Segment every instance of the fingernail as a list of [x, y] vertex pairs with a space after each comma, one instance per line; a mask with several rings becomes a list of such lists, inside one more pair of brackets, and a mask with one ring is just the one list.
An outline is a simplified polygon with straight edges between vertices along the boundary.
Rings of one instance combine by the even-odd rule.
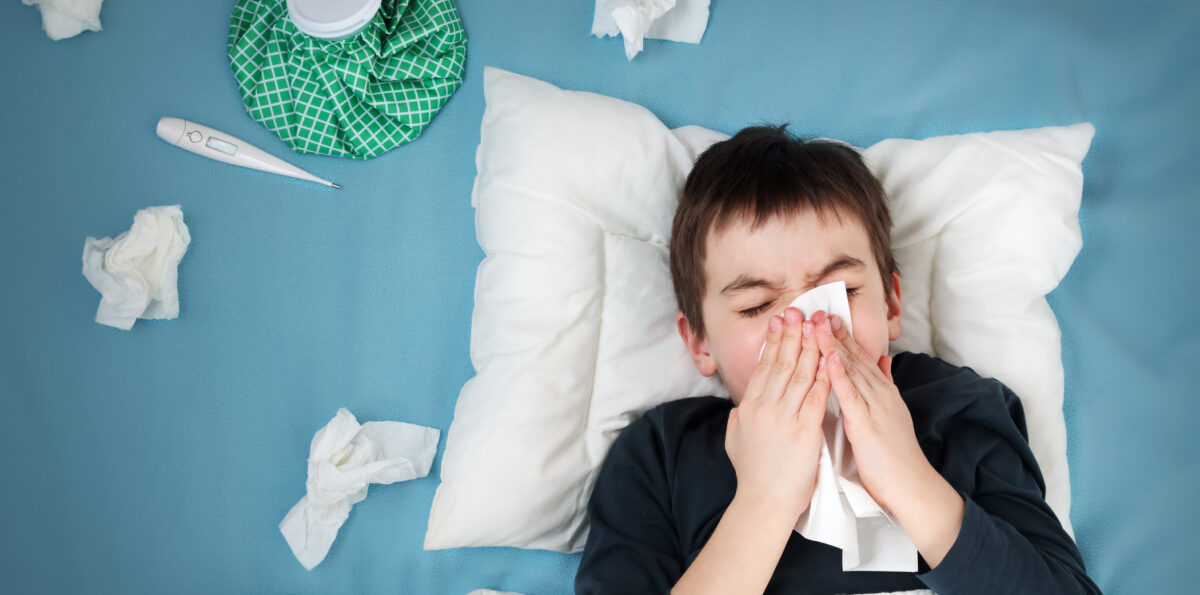
[[811, 338], [813, 334], [813, 323], [809, 321], [804, 322], [802, 328], [804, 338]]
[[782, 320], [777, 316], [773, 316], [769, 321], [769, 327], [770, 331], [774, 332], [780, 329], [782, 324]]
[[824, 334], [832, 334], [830, 319], [826, 318], [822, 326]]
[[839, 316], [831, 316], [831, 322], [832, 328], [836, 330], [840, 330], [842, 324]]
[[798, 311], [791, 308], [789, 308], [784, 312], [785, 319], [788, 324], [794, 324], [798, 322]]
[[824, 368], [825, 362], [825, 357], [823, 356], [819, 358], [818, 368], [819, 370]]

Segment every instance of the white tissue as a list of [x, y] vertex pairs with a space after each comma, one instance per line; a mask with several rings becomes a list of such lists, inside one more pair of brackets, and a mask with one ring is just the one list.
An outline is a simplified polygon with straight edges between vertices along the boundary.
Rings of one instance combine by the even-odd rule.
[[147, 208], [136, 212], [132, 228], [114, 238], [95, 239], [87, 236], [82, 256], [83, 273], [89, 282], [102, 296], [95, 319], [99, 323], [129, 331], [136, 319], [174, 319], [180, 314], [177, 287], [177, 268], [191, 240], [179, 205]]
[[368, 483], [388, 484], [426, 476], [430, 471], [440, 433], [437, 429], [401, 422], [368, 422], [360, 425], [348, 410], [340, 408], [334, 418], [314, 435], [310, 447], [306, 493], [280, 523], [279, 529], [296, 557], [305, 568], [311, 570], [325, 558], [340, 528], [346, 520], [352, 506], [366, 497]]
[[710, 0], [596, 0], [592, 30], [592, 34], [598, 37], [622, 35], [627, 59], [632, 60], [643, 48], [643, 38], [662, 39], [696, 44], [700, 42], [707, 25]]
[[37, 6], [42, 16], [43, 28], [48, 36], [53, 40], [58, 40], [75, 36], [84, 30], [101, 31], [99, 16], [101, 9], [102, 0], [21, 0], [25, 5]]
[[[795, 530], [808, 539], [837, 547], [842, 550], [843, 571], [880, 571], [913, 572], [917, 571], [917, 549], [903, 529], [874, 500], [864, 488], [858, 475], [850, 444], [845, 434], [837, 401], [832, 390], [823, 423], [824, 440], [820, 456], [817, 481], [809, 508], [798, 520]], [[845, 284], [839, 281], [817, 287], [795, 299], [790, 305], [804, 313], [806, 319], [821, 310], [841, 318], [849, 333], [854, 334]]]

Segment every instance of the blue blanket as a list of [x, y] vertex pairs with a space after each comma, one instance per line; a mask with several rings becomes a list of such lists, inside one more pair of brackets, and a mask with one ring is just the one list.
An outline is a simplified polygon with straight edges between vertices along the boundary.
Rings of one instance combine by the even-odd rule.
[[[731, 133], [754, 122], [788, 122], [801, 134], [839, 138], [864, 146], [881, 139], [1092, 122], [1099, 132], [1084, 166], [1083, 250], [1065, 281], [1049, 298], [1063, 329], [1074, 527], [1090, 574], [1107, 593], [1153, 593], [1188, 586], [1197, 556], [1200, 404], [1191, 374], [1200, 362], [1200, 315], [1191, 304], [1200, 289], [1196, 155], [1200, 154], [1200, 5], [1188, 2], [714, 2], [707, 32], [699, 46], [647, 40], [645, 52], [627, 63], [619, 40], [589, 37], [593, 2], [459, 0], [469, 42], [466, 81], [419, 140], [367, 162], [297, 155], [246, 115], [223, 51], [232, 1], [220, 2], [107, 2], [101, 15], [105, 30], [53, 43], [42, 33], [37, 11], [16, 2], [0, 2], [0, 131], [0, 195], [0, 474], [0, 591], [15, 593], [400, 593], [460, 595], [484, 587], [538, 594], [569, 592], [578, 556], [494, 548], [425, 552], [421, 545], [444, 442], [430, 478], [373, 488], [354, 509], [325, 562], [309, 573], [293, 558], [276, 525], [304, 492], [305, 458], [311, 436], [343, 406], [365, 420], [397, 420], [448, 429], [459, 388], [472, 374], [468, 353], [475, 266], [480, 262], [469, 198], [483, 105], [481, 72], [485, 64], [641, 103], [672, 126], [696, 124]], [[180, 319], [139, 322], [127, 333], [91, 322], [99, 297], [79, 272], [84, 237], [121, 234], [141, 207], [180, 203], [194, 240], [179, 270]], [[185, 117], [228, 132], [345, 187], [343, 191], [223, 165], [171, 148], [153, 135], [158, 117]]]

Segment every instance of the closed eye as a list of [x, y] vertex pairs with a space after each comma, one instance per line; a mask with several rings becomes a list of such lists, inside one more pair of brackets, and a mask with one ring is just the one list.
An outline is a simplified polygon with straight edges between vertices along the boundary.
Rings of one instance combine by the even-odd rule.
[[[772, 300], [751, 308], [744, 309], [739, 311], [739, 315], [746, 318], [753, 318], [761, 314], [774, 304], [774, 300]], [[860, 294], [861, 288], [857, 287], [847, 287], [846, 291], [848, 299]]]
[[757, 306], [739, 311], [739, 313], [742, 317], [749, 318], [755, 317], [766, 311], [771, 306], [774, 304], [774, 299]]

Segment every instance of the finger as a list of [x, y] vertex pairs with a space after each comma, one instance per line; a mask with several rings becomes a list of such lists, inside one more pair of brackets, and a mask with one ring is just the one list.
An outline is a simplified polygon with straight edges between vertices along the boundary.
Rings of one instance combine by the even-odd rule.
[[830, 379], [827, 368], [823, 368], [817, 372], [812, 385], [802, 403], [798, 415], [800, 422], [806, 427], [821, 427], [831, 389]]
[[[830, 317], [831, 332], [843, 347], [842, 353], [848, 356], [846, 363], [848, 367], [854, 364], [863, 364], [874, 361], [856, 340], [850, 335], [849, 330], [840, 317], [835, 315]], [[882, 380], [882, 375], [876, 378]]]
[[798, 410], [813, 384], [818, 368], [818, 364], [821, 357], [820, 351], [816, 343], [815, 332], [815, 324], [811, 321], [803, 321], [801, 325], [801, 348], [796, 368], [793, 372], [785, 397], [785, 407], [790, 411]]
[[868, 393], [877, 388], [877, 384], [883, 382], [881, 374], [875, 366], [866, 364], [862, 358], [854, 355], [853, 349], [857, 349], [857, 353], [865, 354], [861, 347], [845, 330], [844, 324], [840, 326], [841, 335], [849, 341], [850, 345], [845, 344], [837, 335], [838, 330], [835, 330], [834, 321], [840, 319], [832, 315], [820, 328], [818, 335], [820, 347], [828, 366], [828, 359], [834, 352], [839, 353], [846, 373], [857, 385], [861, 392]]
[[759, 360], [743, 395], [743, 402], [748, 399], [752, 401], [757, 399], [761, 393], [772, 370], [773, 365], [778, 354], [782, 336], [783, 319], [778, 316], [774, 316], [769, 320], [766, 338]]
[[726, 453], [730, 454], [733, 443], [739, 416], [738, 408], [735, 407], [730, 410], [727, 424], [727, 428], [725, 438], [725, 445]]
[[759, 356], [759, 361], [762, 362], [772, 363], [777, 355], [782, 338], [782, 330], [784, 321], [781, 316], [772, 316], [768, 323], [768, 328], [764, 344]]
[[880, 357], [878, 364], [881, 371], [889, 382], [894, 383], [894, 379], [892, 375], [892, 358], [885, 354]]
[[855, 387], [862, 399], [870, 405], [874, 405], [873, 398], [879, 389], [877, 383], [882, 381], [876, 379], [872, 374], [879, 374], [878, 369], [873, 366], [867, 366], [860, 359], [847, 357], [847, 351], [843, 345], [834, 352], [837, 360], [844, 370], [844, 374]]
[[827, 356], [827, 364], [825, 368], [828, 372], [831, 384], [839, 405], [848, 418], [859, 419], [870, 414], [870, 403], [864, 398], [863, 394], [853, 382], [840, 353], [836, 351]]
[[831, 327], [831, 323], [830, 318], [826, 317], [816, 323], [816, 331], [818, 343], [820, 349], [826, 356], [838, 346], [838, 340], [833, 334]]
[[784, 321], [781, 341], [778, 355], [771, 366], [771, 370], [762, 393], [764, 399], [773, 399], [777, 401], [783, 396], [797, 363], [800, 348], [801, 326], [803, 316], [796, 308], [787, 308], [784, 313]]
[[[810, 318], [813, 324], [814, 334], [814, 339], [820, 338], [821, 329], [827, 319], [827, 313], [822, 310], [818, 310]], [[823, 355], [818, 360], [818, 369], [825, 365], [825, 359]], [[819, 339], [816, 341], [818, 344], [818, 350], [820, 350]]]

